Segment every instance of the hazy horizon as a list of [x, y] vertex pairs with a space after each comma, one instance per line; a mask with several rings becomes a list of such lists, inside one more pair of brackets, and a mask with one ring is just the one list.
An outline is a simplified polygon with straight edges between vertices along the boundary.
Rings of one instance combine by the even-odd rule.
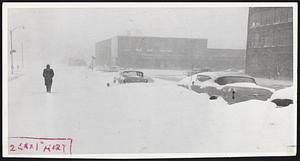
[[[248, 8], [238, 8], [129, 8], [122, 8], [76, 9], [8, 9], [8, 27], [12, 28], [16, 26], [25, 25], [25, 30], [18, 29], [13, 32], [13, 43], [17, 51], [21, 51], [21, 41], [24, 41], [24, 54], [29, 62], [33, 58], [38, 58], [50, 61], [56, 61], [71, 56], [78, 56], [88, 58], [94, 54], [94, 43], [117, 35], [125, 35], [129, 29], [133, 35], [142, 36], [176, 37], [195, 38], [204, 38], [208, 39], [208, 48], [242, 49], [246, 49], [247, 26], [248, 18]], [[20, 52], [15, 54], [16, 60], [20, 59]]]

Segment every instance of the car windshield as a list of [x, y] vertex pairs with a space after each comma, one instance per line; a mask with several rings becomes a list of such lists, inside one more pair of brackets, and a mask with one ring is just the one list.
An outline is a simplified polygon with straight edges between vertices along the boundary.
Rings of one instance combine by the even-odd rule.
[[122, 76], [123, 74], [123, 76], [136, 77], [143, 77], [143, 73], [142, 72], [130, 71], [126, 71], [128, 72], [123, 72]]
[[216, 80], [215, 82], [219, 84], [220, 85], [224, 85], [234, 83], [253, 83], [257, 84], [256, 83], [254, 79], [250, 77], [236, 76], [224, 76], [226, 77], [221, 77]]
[[211, 79], [209, 76], [202, 75], [198, 75], [197, 78], [198, 81], [203, 82], [208, 80]]

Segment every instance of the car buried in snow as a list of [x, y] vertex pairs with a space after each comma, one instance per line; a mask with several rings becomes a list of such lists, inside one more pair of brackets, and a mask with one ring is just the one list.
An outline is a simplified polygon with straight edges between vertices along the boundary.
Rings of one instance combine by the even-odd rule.
[[280, 89], [274, 92], [270, 99], [270, 101], [276, 104], [278, 108], [279, 107], [285, 107], [291, 105], [289, 104], [293, 104], [293, 89], [294, 89], [292, 85], [291, 87], [283, 88], [285, 89]]
[[121, 71], [117, 77], [114, 77], [114, 81], [112, 82], [117, 83], [140, 83], [138, 82], [143, 83], [148, 83], [149, 79], [144, 77], [144, 73], [140, 71], [130, 70], [124, 70], [126, 71]]
[[189, 89], [194, 91], [198, 93], [205, 93], [209, 95], [209, 99], [213, 100], [219, 98], [217, 97], [222, 97], [228, 104], [232, 104], [245, 101], [251, 100], [253, 99], [266, 101], [270, 98], [274, 91], [273, 89], [268, 88], [257, 85], [257, 84], [254, 78], [240, 73], [232, 72], [204, 72], [187, 77], [182, 80], [178, 82], [178, 85]]

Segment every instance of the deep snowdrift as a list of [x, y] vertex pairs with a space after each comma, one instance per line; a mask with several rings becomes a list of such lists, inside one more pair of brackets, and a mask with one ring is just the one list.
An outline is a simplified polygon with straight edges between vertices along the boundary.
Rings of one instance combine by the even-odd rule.
[[61, 137], [70, 137], [74, 139], [73, 148], [73, 154], [133, 153], [249, 153], [254, 152], [269, 153], [281, 152], [285, 154], [292, 154], [295, 150], [295, 129], [296, 111], [294, 106], [278, 109], [273, 103], [253, 100], [232, 105], [227, 105], [225, 101], [220, 98], [216, 100], [209, 100], [207, 95], [194, 92], [178, 86], [176, 82], [155, 79], [154, 83], [124, 84], [107, 87], [106, 83], [111, 82], [115, 73], [97, 72], [79, 68], [54, 69], [55, 75], [53, 85], [53, 93], [49, 94], [45, 93], [41, 71], [32, 71], [16, 80], [9, 83], [9, 136]]

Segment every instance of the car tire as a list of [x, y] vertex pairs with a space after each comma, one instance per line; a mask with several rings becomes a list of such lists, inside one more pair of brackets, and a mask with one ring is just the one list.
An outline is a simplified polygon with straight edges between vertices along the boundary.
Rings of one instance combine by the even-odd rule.
[[285, 107], [291, 105], [289, 104], [293, 104], [293, 101], [290, 99], [275, 99], [270, 102], [272, 102], [276, 104], [277, 106], [281, 107]]
[[212, 95], [213, 96], [209, 96], [210, 101], [211, 100], [215, 100], [218, 99], [218, 96]]
[[145, 83], [148, 83], [148, 80], [145, 80]]

